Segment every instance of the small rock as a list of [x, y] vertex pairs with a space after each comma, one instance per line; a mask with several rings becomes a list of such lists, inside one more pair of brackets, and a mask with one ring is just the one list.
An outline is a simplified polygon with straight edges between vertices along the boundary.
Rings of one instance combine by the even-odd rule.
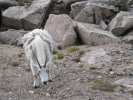
[[50, 94], [48, 93], [46, 93], [46, 97], [50, 97]]
[[79, 78], [76, 80], [79, 81], [81, 79]]
[[11, 98], [9, 98], [9, 100], [14, 100]]
[[13, 94], [13, 92], [9, 92], [9, 94]]
[[133, 70], [132, 73], [131, 71], [129, 75], [132, 76], [133, 76]]
[[23, 75], [18, 75], [18, 77], [21, 77]]
[[29, 90], [29, 91], [30, 94], [34, 94], [34, 91], [33, 90]]
[[115, 73], [112, 71], [109, 73], [112, 75]]
[[101, 79], [102, 77], [103, 76], [98, 76], [98, 79]]

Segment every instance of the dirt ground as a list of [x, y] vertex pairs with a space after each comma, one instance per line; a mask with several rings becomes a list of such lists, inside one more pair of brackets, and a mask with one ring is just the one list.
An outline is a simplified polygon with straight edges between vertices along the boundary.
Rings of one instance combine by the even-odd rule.
[[[52, 82], [47, 85], [42, 85], [40, 80], [40, 88], [36, 89], [33, 88], [33, 79], [32, 72], [28, 69], [30, 68], [29, 63], [25, 56], [23, 48], [12, 45], [4, 44], [0, 44], [0, 100], [133, 100], [133, 91], [131, 88], [127, 88], [122, 86], [116, 86], [113, 92], [100, 90], [96, 90], [92, 89], [96, 80], [100, 80], [104, 82], [109, 82], [113, 84], [115, 81], [126, 77], [133, 77], [130, 73], [132, 73], [133, 69], [133, 49], [132, 45], [128, 44], [112, 44], [100, 46], [95, 46], [89, 47], [86, 45], [82, 46], [78, 46], [79, 49], [85, 52], [97, 50], [99, 48], [104, 48], [104, 49], [108, 55], [112, 57], [112, 60], [109, 62], [102, 62], [92, 66], [96, 67], [94, 68], [96, 69], [91, 69], [89, 68], [93, 65], [87, 65], [81, 62], [77, 61], [79, 51], [77, 51], [73, 53], [68, 52], [68, 48], [61, 50], [57, 50], [58, 54], [53, 55], [53, 65], [51, 69], [52, 76], [53, 82]], [[59, 60], [58, 61], [57, 56], [60, 52], [64, 55], [64, 59]], [[19, 66], [11, 66], [12, 61], [13, 62], [16, 61], [20, 63]], [[107, 77], [111, 74], [110, 73], [109, 69], [114, 73], [112, 77]]]

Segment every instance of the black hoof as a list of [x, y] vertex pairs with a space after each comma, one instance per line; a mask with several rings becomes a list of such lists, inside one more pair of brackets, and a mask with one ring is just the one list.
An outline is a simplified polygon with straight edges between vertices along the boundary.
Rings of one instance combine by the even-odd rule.
[[52, 82], [52, 80], [48, 80], [48, 82]]
[[34, 86], [35, 89], [39, 88], [39, 86]]
[[43, 82], [44, 85], [47, 85], [47, 82]]

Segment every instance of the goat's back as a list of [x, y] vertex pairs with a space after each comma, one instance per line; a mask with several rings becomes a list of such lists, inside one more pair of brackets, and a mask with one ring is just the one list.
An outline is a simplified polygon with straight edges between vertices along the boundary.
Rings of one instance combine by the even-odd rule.
[[42, 64], [42, 67], [45, 63], [46, 58], [47, 58], [47, 62], [49, 62], [50, 59], [51, 61], [51, 55], [50, 48], [48, 47], [50, 47], [48, 42], [43, 40], [39, 35], [35, 35], [34, 40], [31, 40], [33, 41], [29, 44], [32, 46], [33, 57], [35, 61], [36, 59], [37, 58], [41, 66]]

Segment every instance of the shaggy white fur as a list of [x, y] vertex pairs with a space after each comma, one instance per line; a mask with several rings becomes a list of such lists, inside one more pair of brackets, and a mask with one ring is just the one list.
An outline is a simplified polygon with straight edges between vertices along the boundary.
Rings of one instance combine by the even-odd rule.
[[34, 30], [24, 35], [23, 39], [22, 37], [23, 46], [25, 50], [25, 52], [26, 56], [29, 60], [31, 56], [32, 58], [33, 53], [32, 55], [32, 49], [31, 51], [30, 45], [31, 41], [35, 38], [34, 36], [38, 34], [39, 36], [40, 34], [40, 36], [43, 40], [48, 42], [50, 47], [50, 51], [53, 51], [53, 47], [52, 43], [53, 45], [53, 40], [51, 36], [46, 30], [38, 29], [34, 29]]
[[53, 40], [50, 34], [45, 30], [40, 29], [36, 29], [32, 31], [27, 34], [26, 33], [22, 39], [23, 45], [24, 43], [23, 48], [24, 46], [26, 56], [30, 62], [30, 65], [34, 79], [34, 86], [35, 88], [39, 87], [39, 82], [37, 76], [39, 75], [43, 84], [47, 84], [47, 83], [52, 81], [52, 79], [50, 73], [50, 68], [52, 64], [52, 57], [51, 52], [53, 49]]

